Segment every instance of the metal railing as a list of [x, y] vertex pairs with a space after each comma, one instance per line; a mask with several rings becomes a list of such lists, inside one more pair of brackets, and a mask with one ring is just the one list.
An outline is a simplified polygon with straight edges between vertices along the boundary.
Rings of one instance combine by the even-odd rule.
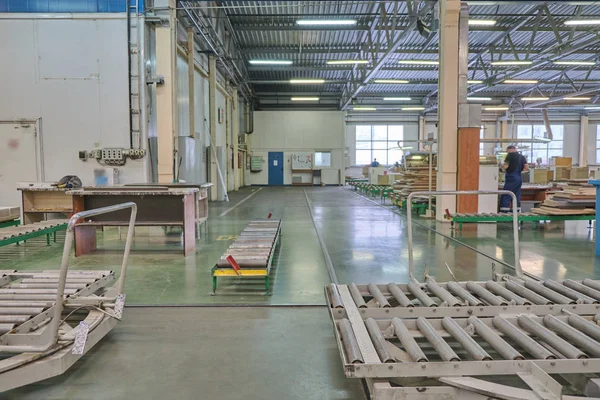
[[100, 215], [131, 208], [131, 212], [120, 275], [116, 285], [118, 294], [122, 294], [124, 285], [130, 251], [132, 243], [137, 212], [137, 205], [133, 201], [91, 210], [84, 211], [74, 214], [69, 220], [64, 245], [61, 265], [58, 280], [58, 284], [55, 302], [52, 311], [52, 317], [48, 327], [48, 338], [45, 344], [37, 345], [22, 345], [18, 346], [8, 345], [0, 345], [0, 352], [10, 352], [14, 353], [27, 352], [44, 352], [52, 348], [58, 341], [61, 318], [64, 307], [64, 293], [68, 271], [68, 263], [73, 246], [74, 238], [74, 230], [80, 220], [89, 217]]
[[513, 192], [506, 190], [491, 191], [485, 190], [483, 191], [423, 191], [413, 192], [408, 196], [407, 201], [408, 241], [408, 250], [409, 274], [411, 281], [418, 282], [414, 275], [413, 247], [412, 222], [412, 198], [416, 196], [433, 196], [456, 195], [504, 194], [512, 196], [513, 206], [512, 211], [513, 219], [514, 265], [517, 277], [524, 278], [520, 262], [520, 246], [518, 234], [518, 219], [517, 204], [518, 202], [516, 196]]

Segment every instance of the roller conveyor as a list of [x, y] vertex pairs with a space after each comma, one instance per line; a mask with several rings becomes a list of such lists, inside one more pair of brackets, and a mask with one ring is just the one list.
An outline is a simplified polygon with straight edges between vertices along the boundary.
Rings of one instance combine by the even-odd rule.
[[269, 293], [270, 280], [269, 276], [274, 255], [280, 239], [281, 221], [277, 220], [265, 219], [267, 220], [253, 220], [230, 246], [212, 269], [213, 289], [214, 294], [216, 291], [218, 277], [264, 277], [267, 293]]
[[[452, 225], [458, 224], [459, 230], [462, 230], [463, 223], [477, 223], [490, 222], [494, 223], [501, 222], [512, 222], [514, 216], [510, 213], [468, 213], [464, 214], [460, 213], [446, 217], [450, 220]], [[580, 220], [589, 221], [590, 225], [594, 219], [595, 221], [595, 215], [544, 215], [532, 213], [519, 213], [517, 218], [520, 223], [527, 222], [532, 222], [533, 226], [542, 221], [557, 221]]]
[[54, 235], [54, 242], [56, 242], [56, 232], [67, 229], [67, 220], [48, 220], [25, 225], [16, 226], [0, 229], [0, 246], [4, 246], [15, 243], [23, 242], [29, 239], [45, 235], [47, 240], [47, 244], [50, 245], [50, 236]]
[[[120, 321], [124, 305], [123, 287], [133, 235], [136, 212], [136, 203], [126, 203], [78, 213], [67, 222], [55, 223], [67, 230], [60, 269], [37, 271], [0, 270], [0, 392], [12, 389], [62, 374], [86, 353]], [[131, 218], [120, 275], [117, 280], [113, 271], [103, 270], [77, 271], [69, 270], [68, 261], [73, 246], [74, 234], [78, 221], [87, 217], [127, 209], [132, 208]]]

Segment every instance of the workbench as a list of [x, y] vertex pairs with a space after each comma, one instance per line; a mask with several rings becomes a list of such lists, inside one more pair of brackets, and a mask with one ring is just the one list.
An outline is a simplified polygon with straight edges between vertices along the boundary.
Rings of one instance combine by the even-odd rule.
[[192, 183], [188, 182], [182, 183], [176, 183], [145, 184], [144, 183], [126, 184], [125, 187], [166, 187], [170, 189], [182, 189], [195, 188], [199, 190], [195, 194], [196, 223], [198, 227], [198, 237], [200, 237], [199, 227], [208, 219], [208, 189], [214, 185], [211, 183]]
[[[521, 189], [521, 201], [538, 201], [543, 202], [546, 198], [546, 193], [554, 187], [552, 184], [533, 184], [523, 183]], [[504, 184], [503, 182], [498, 185], [500, 190], [504, 188]]]
[[[196, 203], [195, 198], [200, 189], [196, 188], [183, 188], [179, 189], [162, 186], [141, 186], [135, 187], [121, 186], [117, 187], [80, 189], [67, 191], [66, 194], [71, 195], [77, 212], [129, 202], [135, 202], [138, 208], [135, 226], [179, 226], [183, 228], [183, 250], [185, 257], [195, 251], [195, 241]], [[96, 249], [96, 228], [107, 226], [127, 226], [129, 222], [129, 213], [126, 209], [106, 215], [98, 215], [79, 223], [75, 232], [76, 256], [87, 254]]]
[[60, 189], [56, 187], [50, 187], [31, 186], [27, 187], [20, 187], [16, 189], [21, 191], [22, 197], [23, 224], [30, 224], [47, 220], [47, 214], [54, 213], [67, 214], [75, 212], [72, 197], [66, 193], [68, 189]]

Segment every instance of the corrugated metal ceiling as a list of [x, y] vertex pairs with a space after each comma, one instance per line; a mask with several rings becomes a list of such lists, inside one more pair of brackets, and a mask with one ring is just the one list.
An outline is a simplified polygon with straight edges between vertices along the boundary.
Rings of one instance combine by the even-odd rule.
[[[232, 25], [237, 42], [246, 58], [245, 62], [251, 59], [291, 60], [293, 64], [288, 67], [277, 67], [248, 65], [249, 79], [260, 98], [260, 93], [337, 93], [341, 96], [345, 83], [352, 77], [351, 66], [327, 66], [327, 60], [368, 58], [368, 28], [380, 20], [380, 4], [388, 15], [398, 15], [394, 22], [399, 28], [409, 23], [407, 3], [403, 1], [349, 1], [219, 1]], [[552, 80], [552, 85], [542, 85], [541, 90], [551, 90], [557, 81], [580, 80], [600, 80], [600, 71], [588, 71], [589, 67], [556, 66], [550, 61], [562, 58], [558, 53], [559, 40], [563, 42], [561, 50], [565, 60], [595, 61], [600, 51], [600, 36], [589, 25], [574, 30], [564, 25], [565, 20], [575, 18], [598, 18], [600, 14], [600, 2], [582, 3], [546, 2], [551, 18], [544, 11], [538, 19], [536, 12], [544, 6], [542, 2], [522, 2], [492, 2], [488, 5], [476, 4], [469, 6], [471, 19], [493, 19], [498, 22], [494, 27], [472, 28], [469, 34], [470, 56], [469, 79], [485, 80], [491, 74], [499, 74], [488, 82], [490, 86], [476, 94], [502, 94], [500, 101], [527, 90], [532, 85], [512, 85], [500, 84], [505, 76], [522, 79]], [[423, 97], [436, 91], [437, 67], [398, 65], [397, 60], [437, 60], [438, 38], [436, 34], [426, 38], [415, 30], [404, 33], [402, 29], [390, 30], [388, 39], [385, 33], [372, 36], [380, 58], [387, 49], [386, 39], [393, 41], [402, 36], [400, 47], [391, 55], [377, 74], [377, 79], [406, 79], [411, 83], [402, 85], [384, 85], [367, 82], [359, 96], [367, 97], [387, 93], [412, 93]], [[358, 22], [354, 28], [310, 29], [297, 27], [296, 19], [353, 19]], [[535, 67], [502, 67], [490, 68], [489, 62], [495, 60], [515, 60], [515, 52], [520, 60], [533, 60]], [[292, 85], [285, 82], [295, 78], [325, 79], [327, 83], [318, 87], [314, 85]], [[554, 89], [555, 93], [575, 91], [568, 81]], [[422, 18], [427, 26], [432, 23], [432, 13]], [[479, 55], [486, 66], [485, 73], [476, 61]], [[520, 28], [510, 34], [510, 40], [506, 40], [506, 33], [520, 24]], [[196, 1], [193, 6], [202, 9], [202, 3]], [[557, 26], [559, 39], [553, 29], [553, 24]], [[589, 83], [583, 88], [588, 89], [595, 84]], [[360, 75], [353, 79], [361, 80]]]

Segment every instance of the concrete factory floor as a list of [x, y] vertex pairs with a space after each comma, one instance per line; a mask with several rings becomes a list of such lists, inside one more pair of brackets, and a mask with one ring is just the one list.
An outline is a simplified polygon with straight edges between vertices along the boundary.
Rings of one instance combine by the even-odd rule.
[[[242, 308], [217, 307], [199, 308], [128, 308], [122, 323], [87, 356], [62, 377], [6, 393], [4, 398], [58, 398], [62, 399], [95, 398], [165, 398], [276, 399], [359, 399], [364, 397], [358, 382], [344, 379], [330, 324], [324, 306], [323, 287], [331, 281], [315, 226], [325, 245], [340, 283], [402, 283], [408, 281], [407, 222], [395, 207], [367, 199], [346, 188], [253, 187], [230, 193], [230, 203], [210, 203], [210, 215], [195, 255], [185, 258], [181, 254], [180, 233], [166, 233], [162, 228], [137, 228], [126, 284], [127, 305], [287, 305], [303, 305], [312, 307]], [[464, 225], [463, 232], [451, 230], [449, 225], [415, 218], [414, 235], [414, 261], [417, 276], [422, 276], [426, 266], [439, 281], [451, 280], [445, 261], [459, 280], [490, 280], [493, 263], [499, 272], [512, 272], [505, 264], [514, 264], [511, 224]], [[543, 278], [562, 279], [580, 279], [600, 276], [600, 263], [594, 256], [593, 234], [585, 222], [558, 222], [535, 228], [526, 223], [520, 232], [522, 265], [527, 272]], [[272, 272], [273, 296], [264, 296], [263, 280], [221, 279], [216, 296], [211, 296], [210, 269], [235, 237], [252, 218], [265, 218], [270, 213], [283, 220], [281, 246]], [[0, 269], [49, 269], [59, 267], [63, 241], [48, 247], [42, 239], [30, 241], [25, 245], [0, 248]], [[99, 249], [94, 254], [71, 260], [74, 269], [119, 269], [123, 244], [114, 228], [98, 235]]]

